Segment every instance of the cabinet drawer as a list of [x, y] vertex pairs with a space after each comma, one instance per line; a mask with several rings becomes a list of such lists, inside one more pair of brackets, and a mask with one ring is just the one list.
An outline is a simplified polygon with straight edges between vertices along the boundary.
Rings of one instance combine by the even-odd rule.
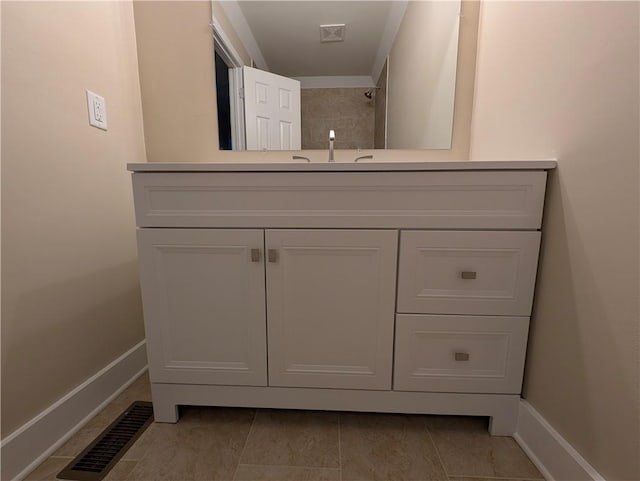
[[405, 391], [422, 391], [513, 394], [520, 393], [521, 389], [529, 321], [529, 317], [450, 316], [398, 315], [396, 319], [396, 331], [394, 377], [394, 390]]
[[398, 313], [505, 315], [530, 316], [540, 240], [540, 232], [507, 232], [493, 231], [489, 232], [437, 231], [401, 231], [398, 291]]

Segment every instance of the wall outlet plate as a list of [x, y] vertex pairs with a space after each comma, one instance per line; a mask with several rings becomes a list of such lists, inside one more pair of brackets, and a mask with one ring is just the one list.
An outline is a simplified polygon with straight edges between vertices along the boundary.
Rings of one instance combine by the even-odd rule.
[[89, 123], [90, 125], [106, 131], [107, 129], [107, 122], [106, 103], [104, 97], [88, 90], [86, 91], [87, 97], [87, 102], [89, 117]]

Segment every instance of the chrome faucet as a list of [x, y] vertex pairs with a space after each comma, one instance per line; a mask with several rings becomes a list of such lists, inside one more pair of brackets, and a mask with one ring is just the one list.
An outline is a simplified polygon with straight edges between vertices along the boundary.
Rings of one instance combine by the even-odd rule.
[[329, 162], [335, 162], [334, 155], [334, 149], [335, 131], [333, 130], [329, 130]]

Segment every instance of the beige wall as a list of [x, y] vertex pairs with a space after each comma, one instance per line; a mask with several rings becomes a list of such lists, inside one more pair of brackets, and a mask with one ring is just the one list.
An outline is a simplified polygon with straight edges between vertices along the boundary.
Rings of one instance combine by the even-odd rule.
[[374, 144], [374, 117], [375, 113], [374, 100], [365, 97], [366, 88], [315, 88], [301, 90], [302, 149], [326, 149], [328, 145], [328, 133], [330, 129], [335, 130], [336, 138], [334, 147], [340, 149], [372, 149]]
[[[398, 150], [388, 143], [390, 150], [374, 152], [379, 160], [459, 160], [468, 159], [469, 154], [470, 130], [473, 106], [474, 87], [478, 28], [478, 20], [480, 1], [462, 1], [457, 61], [453, 127], [451, 143], [451, 148], [446, 150]], [[396, 116], [392, 119], [390, 110], [387, 117], [388, 130], [394, 122], [398, 126], [415, 123], [416, 119], [411, 119], [406, 116]], [[391, 71], [393, 60], [391, 57], [389, 64], [389, 80], [388, 89], [392, 88]], [[393, 49], [390, 56], [394, 56]]]
[[450, 149], [452, 136], [457, 53], [460, 20], [459, 13], [461, 6], [459, 1], [441, 2], [415, 2], [410, 1], [389, 55], [387, 147], [394, 148], [410, 147], [415, 148]]
[[639, 70], [638, 33], [640, 4], [604, 2], [487, 2], [482, 6], [471, 157], [476, 158], [526, 158], [557, 157], [559, 165], [549, 181], [541, 260], [532, 324], [525, 385], [526, 399], [608, 480], [640, 480], [639, 385], [639, 318], [638, 305], [639, 225]]
[[[3, 438], [144, 338], [138, 282], [131, 184], [125, 163], [145, 161], [132, 6], [126, 2], [2, 2], [2, 373], [2, 434]], [[89, 127], [85, 89], [97, 92], [106, 98], [109, 131]]]
[[[145, 126], [145, 135], [148, 160], [152, 162], [262, 162], [291, 160], [290, 153], [272, 152], [235, 152], [218, 150], [217, 119], [215, 108], [213, 49], [209, 24], [211, 20], [211, 3], [204, 1], [139, 1], [134, 2]], [[461, 23], [456, 86], [452, 148], [448, 150], [369, 150], [359, 153], [353, 150], [336, 151], [336, 161], [352, 161], [356, 155], [374, 153], [376, 160], [403, 160], [467, 159], [469, 150], [469, 135], [474, 87], [478, 1], [463, 2], [464, 16]], [[326, 161], [326, 147], [321, 150], [308, 150], [303, 153], [316, 161]], [[220, 12], [214, 5], [216, 16]]]
[[144, 130], [148, 161], [156, 162], [210, 162], [212, 154], [218, 152], [218, 142], [214, 66], [213, 34], [210, 25], [212, 17], [211, 3], [206, 1], [135, 1], [134, 5], [140, 80], [144, 115]]

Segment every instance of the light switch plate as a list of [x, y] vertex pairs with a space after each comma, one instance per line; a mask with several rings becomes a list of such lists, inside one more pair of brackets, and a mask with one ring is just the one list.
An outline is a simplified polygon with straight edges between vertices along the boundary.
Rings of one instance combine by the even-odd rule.
[[89, 124], [106, 131], [107, 129], [107, 122], [106, 103], [104, 98], [91, 91], [87, 90], [87, 101], [89, 116]]

